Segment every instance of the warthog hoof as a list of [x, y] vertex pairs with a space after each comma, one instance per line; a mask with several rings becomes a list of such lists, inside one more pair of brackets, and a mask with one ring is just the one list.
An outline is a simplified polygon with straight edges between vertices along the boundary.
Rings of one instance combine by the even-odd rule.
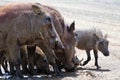
[[23, 78], [24, 78], [24, 77], [21, 71], [17, 71], [19, 72], [16, 72], [14, 76], [16, 77]]
[[59, 73], [55, 74], [57, 76], [64, 77], [64, 73], [63, 75], [60, 71]]
[[15, 80], [18, 80], [24, 78], [22, 73], [18, 73], [20, 74], [16, 73], [9, 78], [15, 78]]
[[52, 71], [42, 68], [38, 68], [36, 71], [37, 74], [48, 74], [48, 76], [51, 72]]
[[0, 72], [0, 76], [3, 76], [2, 72], [1, 74]]
[[98, 65], [96, 65], [97, 69], [98, 69], [102, 68]]
[[66, 68], [64, 69], [68, 72], [72, 72], [76, 71], [76, 67], [72, 67], [74, 68]]

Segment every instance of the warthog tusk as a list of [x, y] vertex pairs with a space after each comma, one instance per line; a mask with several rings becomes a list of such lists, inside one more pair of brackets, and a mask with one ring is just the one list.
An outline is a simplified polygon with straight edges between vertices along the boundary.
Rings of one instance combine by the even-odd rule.
[[40, 36], [43, 41], [44, 39], [44, 38], [41, 32], [39, 32], [39, 36]]
[[79, 62], [79, 60], [75, 58], [74, 60], [73, 58], [73, 61], [76, 66], [81, 65], [82, 65], [81, 62], [83, 61], [83, 57]]

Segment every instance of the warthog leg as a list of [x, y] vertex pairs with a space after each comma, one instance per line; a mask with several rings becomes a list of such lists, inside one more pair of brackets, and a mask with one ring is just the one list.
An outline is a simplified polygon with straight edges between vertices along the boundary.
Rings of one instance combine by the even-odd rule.
[[3, 63], [2, 61], [2, 66], [5, 72], [5, 73], [9, 73], [9, 72], [7, 68], [7, 61], [6, 59]]
[[54, 71], [56, 76], [64, 76], [60, 71], [57, 65], [55, 64], [57, 63], [51, 63], [52, 67], [53, 65], [53, 69]]
[[3, 75], [0, 67], [0, 76], [2, 76]]
[[9, 62], [10, 68], [10, 75], [14, 75], [15, 71], [14, 69], [14, 65], [12, 61], [11, 63], [11, 59]]
[[87, 60], [83, 62], [83, 66], [87, 64], [91, 59], [90, 52], [90, 50], [86, 50], [87, 56]]
[[95, 65], [98, 69], [101, 68], [98, 64], [98, 51], [94, 49], [93, 51], [94, 51], [95, 63]]
[[17, 45], [13, 43], [11, 44], [10, 45], [9, 43], [8, 48], [10, 55], [11, 62], [12, 62], [16, 69], [16, 73], [12, 76], [14, 76], [18, 77], [23, 78], [23, 75], [20, 69], [20, 65], [21, 61], [20, 56], [20, 47]]
[[63, 64], [58, 60], [55, 61], [58, 63], [56, 63], [59, 70], [60, 72], [62, 68], [64, 68]]

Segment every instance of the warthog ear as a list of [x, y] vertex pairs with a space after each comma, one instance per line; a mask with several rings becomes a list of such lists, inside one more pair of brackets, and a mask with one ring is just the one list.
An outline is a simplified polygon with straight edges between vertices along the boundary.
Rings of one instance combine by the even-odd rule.
[[70, 26], [70, 31], [74, 31], [75, 29], [75, 21], [73, 21]]
[[32, 5], [32, 9], [34, 13], [40, 15], [42, 12], [38, 6], [36, 5]]
[[94, 33], [93, 32], [93, 36], [98, 40], [100, 39], [99, 36]]
[[108, 35], [107, 33], [104, 37], [105, 37], [105, 40], [108, 36]]

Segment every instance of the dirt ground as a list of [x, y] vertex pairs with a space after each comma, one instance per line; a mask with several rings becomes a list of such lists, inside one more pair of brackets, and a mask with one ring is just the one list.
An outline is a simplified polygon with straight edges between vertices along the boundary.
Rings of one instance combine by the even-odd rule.
[[[68, 73], [64, 73], [65, 77], [53, 77], [43, 76], [31, 78], [26, 79], [29, 80], [120, 80], [120, 42], [119, 43], [120, 37], [120, 1], [118, 0], [40, 0], [34, 0], [43, 4], [44, 4], [50, 5], [56, 8], [64, 17], [67, 22], [70, 23], [74, 20], [76, 24], [76, 29], [84, 29], [93, 28], [98, 28], [102, 30], [104, 34], [108, 34], [109, 46], [110, 55], [109, 57], [105, 57], [100, 51], [99, 54], [99, 64], [101, 67], [101, 69], [96, 69], [96, 67], [94, 65], [94, 57], [92, 51], [91, 52], [92, 60], [85, 66], [78, 66], [78, 68], [76, 72]], [[85, 51], [79, 50], [76, 47], [76, 53], [80, 60], [81, 59], [86, 59], [86, 56]], [[7, 1], [1, 0], [0, 4], [8, 3], [7, 2]], [[23, 0], [11, 0], [13, 1], [8, 0], [8, 2], [22, 1]], [[25, 0], [28, 1], [30, 0]]]

